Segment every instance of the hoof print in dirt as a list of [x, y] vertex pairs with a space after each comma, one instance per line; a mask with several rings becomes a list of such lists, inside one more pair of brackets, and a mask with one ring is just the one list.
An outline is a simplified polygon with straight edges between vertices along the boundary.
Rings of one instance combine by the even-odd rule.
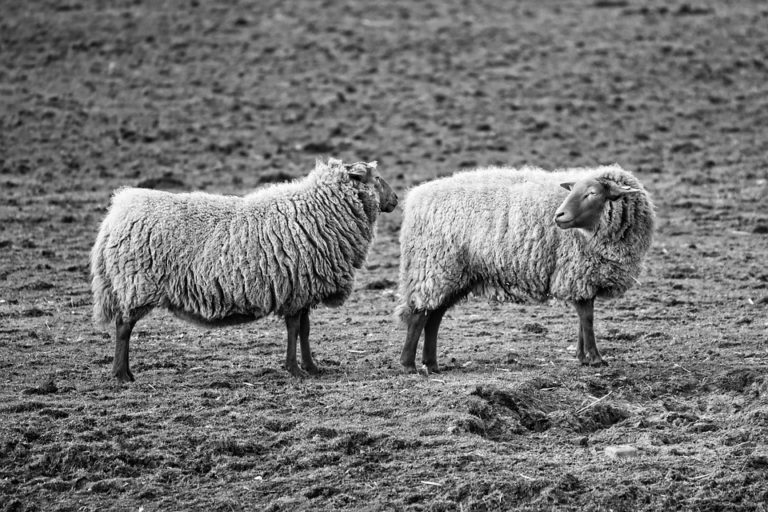
[[38, 395], [53, 394], [58, 393], [59, 389], [52, 378], [39, 386], [25, 389], [21, 392], [24, 394], [31, 395]]
[[550, 428], [551, 422], [541, 407], [539, 400], [531, 396], [531, 391], [529, 387], [521, 387], [517, 389], [503, 389], [490, 385], [481, 385], [476, 388], [467, 399], [467, 410], [469, 417], [458, 420], [454, 426], [454, 430], [461, 430], [480, 435], [489, 439], [498, 441], [511, 440], [514, 436], [532, 432], [542, 432]]
[[536, 322], [531, 323], [527, 323], [523, 324], [522, 329], [525, 332], [536, 334], [545, 334], [549, 331], [545, 326]]
[[22, 316], [32, 318], [36, 318], [44, 316], [48, 316], [52, 314], [52, 313], [46, 311], [36, 307], [32, 307], [22, 311]]
[[365, 448], [377, 443], [380, 437], [370, 435], [367, 431], [356, 431], [344, 435], [337, 439], [333, 447], [341, 451], [346, 455], [352, 455], [358, 453]]
[[209, 383], [207, 387], [213, 389], [231, 389], [234, 387], [232, 383], [228, 381], [213, 381]]
[[364, 288], [368, 290], [382, 290], [391, 288], [395, 287], [397, 283], [395, 281], [388, 279], [384, 278], [382, 279], [375, 280], [366, 284]]
[[327, 498], [339, 493], [340, 492], [338, 488], [331, 486], [315, 486], [310, 489], [304, 493], [304, 496], [309, 499], [322, 498]]
[[756, 371], [749, 369], [737, 369], [723, 373], [716, 378], [716, 383], [718, 387], [724, 391], [728, 391], [741, 393], [754, 384], [761, 384], [764, 380], [764, 376]]
[[[583, 410], [571, 411], [562, 408], [552, 412], [549, 417], [557, 428], [581, 434], [587, 434], [606, 429], [630, 417], [629, 411], [604, 403], [600, 403]], [[587, 439], [584, 443], [589, 443]]]

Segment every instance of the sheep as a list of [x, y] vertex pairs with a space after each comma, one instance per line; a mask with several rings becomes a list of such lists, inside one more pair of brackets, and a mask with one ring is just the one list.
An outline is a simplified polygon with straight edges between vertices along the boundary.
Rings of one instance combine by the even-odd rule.
[[419, 185], [409, 192], [405, 201], [400, 239], [401, 247], [399, 302], [396, 313], [408, 328], [400, 362], [407, 369], [414, 372], [417, 345], [424, 330], [423, 363], [428, 372], [437, 372], [437, 332], [446, 310], [471, 293], [500, 301], [545, 301], [551, 298], [573, 303], [580, 321], [576, 356], [582, 365], [607, 366], [597, 349], [593, 327], [593, 308], [595, 297], [618, 297], [635, 284], [652, 239], [655, 219], [654, 208], [648, 193], [633, 175], [616, 164], [594, 168], [574, 168], [552, 173], [531, 166], [520, 169], [492, 168], [467, 171]]
[[[327, 163], [317, 162], [314, 170], [301, 180], [262, 187], [244, 197], [215, 195], [201, 192], [175, 193], [126, 187], [116, 192], [91, 252], [91, 271], [95, 322], [115, 328], [115, 353], [112, 373], [121, 383], [135, 380], [128, 362], [129, 340], [135, 324], [157, 306], [167, 309], [182, 319], [209, 327], [231, 325], [256, 320], [271, 314], [285, 317], [288, 344], [285, 367], [292, 375], [302, 377], [319, 371], [312, 359], [309, 341], [309, 310], [321, 303], [331, 306], [341, 305], [352, 291], [355, 270], [362, 267], [375, 234], [375, 226], [379, 211], [390, 212], [397, 206], [397, 196], [377, 172], [375, 162], [346, 164], [331, 158]], [[296, 362], [296, 337], [301, 347], [303, 370]]]

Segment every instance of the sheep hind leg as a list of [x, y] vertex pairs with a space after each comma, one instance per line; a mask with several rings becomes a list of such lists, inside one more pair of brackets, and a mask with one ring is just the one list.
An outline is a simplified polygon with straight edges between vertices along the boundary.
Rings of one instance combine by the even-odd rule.
[[286, 315], [285, 320], [287, 331], [287, 347], [285, 369], [294, 376], [302, 378], [307, 376], [307, 373], [299, 367], [296, 357], [297, 355], [296, 345], [299, 334], [301, 323], [301, 318], [302, 312], [294, 315]]
[[594, 299], [587, 299], [587, 300], [573, 302], [580, 320], [579, 333], [579, 341], [577, 347], [577, 357], [582, 365], [597, 366], [608, 366], [608, 363], [603, 360], [597, 348], [594, 333], [593, 319]]
[[115, 322], [116, 334], [115, 355], [114, 355], [112, 375], [120, 382], [133, 382], [135, 379], [129, 368], [129, 342], [131, 334], [137, 320], [132, 320], [124, 321], [119, 315]]
[[407, 326], [407, 331], [406, 338], [401, 355], [400, 360], [402, 365], [407, 371], [416, 372], [415, 361], [416, 353], [418, 342], [427, 320], [427, 314], [424, 312], [415, 312], [410, 315], [406, 322]]
[[309, 340], [310, 328], [309, 313], [309, 309], [307, 308], [300, 313], [299, 338], [302, 357], [302, 367], [310, 374], [317, 375], [319, 371], [312, 357]]
[[422, 362], [430, 373], [435, 373], [439, 372], [437, 360], [437, 341], [438, 331], [443, 317], [447, 309], [446, 307], [441, 307], [429, 313], [428, 312], [424, 333], [425, 338], [423, 348]]

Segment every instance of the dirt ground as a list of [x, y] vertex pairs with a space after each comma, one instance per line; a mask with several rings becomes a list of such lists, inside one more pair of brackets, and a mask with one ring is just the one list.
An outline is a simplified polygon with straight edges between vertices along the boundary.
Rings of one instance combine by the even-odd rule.
[[[0, 510], [449, 510], [767, 510], [768, 485], [768, 7], [762, 1], [502, 1], [267, 1], [32, 0], [0, 2]], [[88, 254], [113, 189], [125, 185], [241, 194], [265, 182], [303, 175], [323, 156], [373, 160], [401, 197], [414, 184], [472, 166], [530, 163], [548, 168], [616, 162], [637, 174], [657, 205], [658, 231], [640, 284], [623, 298], [596, 304], [596, 333], [608, 368], [581, 368], [574, 358], [577, 316], [567, 304], [492, 304], [471, 298], [446, 316], [439, 345], [440, 375], [404, 375], [397, 361], [405, 332], [394, 320], [401, 209], [380, 218], [379, 234], [351, 299], [343, 307], [313, 311], [313, 347], [323, 375], [299, 381], [281, 369], [285, 348], [283, 320], [273, 318], [234, 328], [204, 331], [159, 311], [136, 326], [131, 359], [136, 383], [121, 386], [110, 377], [113, 342], [91, 319]], [[635, 456], [612, 460], [604, 450], [617, 444], [636, 448]]]

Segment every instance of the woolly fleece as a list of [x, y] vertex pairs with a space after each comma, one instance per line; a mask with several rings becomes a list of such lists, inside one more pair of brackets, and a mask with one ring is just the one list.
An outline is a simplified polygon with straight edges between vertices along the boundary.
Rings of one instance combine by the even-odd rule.
[[214, 195], [200, 192], [176, 194], [159, 191], [131, 188], [119, 190], [115, 195], [91, 253], [91, 268], [95, 321], [110, 325], [119, 314], [124, 321], [139, 319], [155, 307], [165, 307], [183, 318], [206, 324], [226, 323], [233, 319], [256, 319], [269, 314], [292, 315], [320, 303], [339, 306], [348, 296], [353, 288], [354, 271], [362, 266], [375, 233], [375, 222], [380, 209], [374, 185], [350, 179], [341, 162], [329, 159], [328, 165], [318, 161], [315, 169], [305, 179], [266, 187], [244, 197]]
[[[404, 320], [414, 313], [449, 305], [471, 293], [502, 301], [544, 301], [552, 297], [568, 301], [620, 296], [635, 283], [641, 270], [643, 257], [651, 245], [655, 217], [651, 201], [646, 191], [634, 176], [616, 165], [593, 168], [576, 168], [553, 173], [529, 167], [521, 169], [491, 168], [465, 172], [417, 186], [408, 193], [404, 207], [404, 218], [401, 230], [400, 297], [399, 316]], [[553, 221], [555, 211], [569, 193], [558, 184], [577, 181], [587, 177], [603, 177], [642, 191], [606, 204], [595, 234], [578, 229], [560, 230]]]

